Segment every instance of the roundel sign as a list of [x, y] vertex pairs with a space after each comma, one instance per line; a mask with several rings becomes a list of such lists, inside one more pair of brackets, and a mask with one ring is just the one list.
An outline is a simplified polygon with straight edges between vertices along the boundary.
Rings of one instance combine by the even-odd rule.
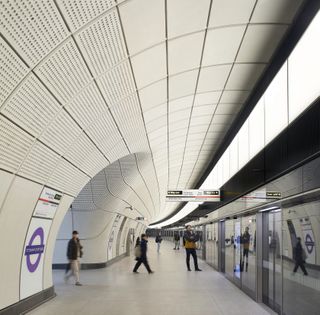
[[[41, 257], [44, 251], [44, 232], [43, 228], [39, 227], [33, 233], [25, 249], [26, 262], [28, 270], [32, 273], [35, 272], [41, 260]], [[38, 239], [40, 239], [40, 244], [38, 244], [39, 243]], [[38, 243], [36, 244], [36, 245], [33, 243]]]
[[308, 233], [307, 232], [305, 239], [305, 243], [308, 253], [311, 254], [315, 245], [313, 240], [310, 234]]

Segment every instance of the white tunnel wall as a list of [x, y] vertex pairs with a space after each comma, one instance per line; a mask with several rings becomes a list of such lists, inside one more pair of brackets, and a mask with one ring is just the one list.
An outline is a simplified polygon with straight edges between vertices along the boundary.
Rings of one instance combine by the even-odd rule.
[[[283, 34], [292, 21], [301, 1], [296, 1], [290, 7], [290, 15], [285, 5], [280, 11], [277, 0], [268, 5], [270, 16], [262, 17], [265, 1], [259, 0], [256, 11], [252, 1], [245, 2], [239, 10], [225, 10], [225, 0], [216, 0], [212, 10], [209, 1], [169, 1], [167, 11], [162, 0], [88, 1], [88, 5], [79, 6], [77, 1], [41, 1], [34, 6], [30, 0], [0, 1], [0, 106], [0, 246], [2, 258], [0, 262], [0, 309], [15, 303], [21, 299], [51, 285], [50, 265], [54, 246], [54, 262], [66, 262], [66, 245], [73, 229], [79, 229], [85, 251], [83, 262], [104, 262], [108, 259], [107, 246], [114, 228], [114, 237], [120, 226], [114, 226], [115, 215], [103, 211], [108, 208], [129, 218], [123, 230], [133, 228], [137, 237], [147, 228], [135, 219], [139, 216], [146, 217], [146, 224], [170, 216], [178, 204], [165, 202], [166, 189], [191, 188], [215, 153], [262, 71], [268, 65], [279, 42], [279, 35]], [[42, 222], [47, 227], [45, 251], [42, 255], [43, 273], [41, 280], [42, 287], [33, 285], [41, 279], [29, 277], [30, 290], [19, 296], [20, 271], [27, 266], [21, 265], [29, 224], [44, 184], [62, 192], [63, 196], [53, 222]], [[249, 16], [264, 32], [259, 33], [259, 43], [265, 39], [270, 47], [266, 52], [262, 45], [251, 46], [248, 37], [230, 24], [233, 20], [244, 29], [253, 29]], [[95, 177], [96, 185], [78, 212], [64, 216], [72, 200]], [[53, 243], [62, 220], [58, 242]], [[96, 177], [109, 165], [109, 172]], [[111, 257], [117, 254], [113, 242]], [[233, 45], [219, 38], [230, 38]], [[122, 234], [120, 243], [127, 239]], [[276, 20], [270, 12], [276, 12]]]
[[[119, 237], [118, 235], [121, 224], [125, 217], [121, 215], [118, 219], [118, 214], [114, 213], [99, 211], [92, 211], [88, 212], [74, 211], [69, 210], [66, 215], [61, 225], [56, 242], [53, 259], [53, 264], [62, 264], [67, 262], [66, 252], [67, 250], [67, 245], [73, 230], [78, 230], [84, 253], [81, 263], [91, 264], [104, 263], [122, 254], [126, 252], [126, 246], [127, 236], [130, 228], [135, 229], [135, 234], [137, 235], [141, 233], [141, 224], [137, 226], [136, 221], [128, 218]], [[117, 249], [117, 238], [120, 237], [119, 248]], [[117, 256], [117, 251], [119, 252]]]
[[[25, 239], [31, 216], [40, 193], [42, 189], [42, 186], [25, 179], [19, 177], [15, 177], [1, 209], [0, 218], [0, 247], [2, 251], [1, 257], [6, 257], [0, 260], [0, 309], [19, 301], [20, 279], [21, 261], [24, 247]], [[2, 178], [7, 177], [2, 174]]]
[[51, 287], [53, 285], [52, 276], [52, 269], [53, 255], [56, 242], [57, 235], [61, 224], [64, 219], [65, 215], [71, 204], [74, 198], [66, 195], [64, 195], [59, 206], [58, 211], [57, 211], [50, 230], [49, 241], [46, 248], [43, 273], [43, 285], [44, 289]]

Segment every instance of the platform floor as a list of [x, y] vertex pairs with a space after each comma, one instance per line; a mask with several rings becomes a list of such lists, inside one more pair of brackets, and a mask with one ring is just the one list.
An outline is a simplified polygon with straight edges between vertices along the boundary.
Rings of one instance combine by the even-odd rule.
[[57, 297], [51, 300], [28, 313], [28, 315], [51, 315], [64, 314], [71, 315], [75, 314], [80, 315], [169, 315], [201, 315], [205, 314], [216, 315], [254, 315], [275, 314], [264, 305], [258, 304], [230, 282], [222, 275], [200, 260], [199, 265], [203, 272], [187, 272], [185, 264], [185, 253], [183, 248], [178, 251], [173, 250], [172, 243], [162, 242], [160, 253], [156, 253], [156, 245], [153, 239], [150, 239], [148, 256], [151, 267], [156, 273], [149, 275], [142, 264], [137, 275], [131, 272], [135, 263], [133, 257], [126, 258], [104, 269], [81, 271], [80, 277], [83, 287], [76, 287], [71, 280], [69, 284], [64, 283], [62, 271], [54, 271], [54, 281]]

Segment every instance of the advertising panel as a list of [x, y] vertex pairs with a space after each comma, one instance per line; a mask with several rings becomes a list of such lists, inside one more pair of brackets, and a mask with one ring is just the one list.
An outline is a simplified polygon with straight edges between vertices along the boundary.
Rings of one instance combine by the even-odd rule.
[[51, 226], [52, 220], [47, 220], [39, 218], [32, 218], [29, 227], [25, 241], [22, 259], [20, 279], [20, 299], [23, 299], [43, 290], [43, 270], [44, 254], [45, 252], [48, 234]]
[[108, 242], [107, 251], [107, 259], [109, 260], [113, 258], [113, 244], [115, 241], [117, 237], [117, 231], [118, 224], [119, 226], [122, 218], [121, 215], [117, 215], [114, 221], [109, 238]]

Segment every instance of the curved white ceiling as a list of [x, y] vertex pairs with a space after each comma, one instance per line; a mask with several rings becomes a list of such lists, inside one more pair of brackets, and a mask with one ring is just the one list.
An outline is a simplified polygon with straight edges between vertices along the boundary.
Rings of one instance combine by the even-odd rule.
[[[0, 1], [0, 168], [17, 174], [76, 196], [91, 179], [92, 195], [99, 194], [99, 185], [95, 184], [103, 174], [110, 177], [109, 198], [113, 200], [116, 193], [119, 204], [112, 203], [112, 207], [121, 208], [123, 204], [132, 204], [151, 220], [159, 220], [171, 213], [178, 204], [164, 202], [167, 189], [192, 188], [215, 152], [246, 99], [264, 70], [303, 0], [130, 0], [126, 1], [98, 0], [34, 0]], [[116, 180], [121, 168], [122, 182]], [[106, 197], [102, 207], [109, 207]]]

